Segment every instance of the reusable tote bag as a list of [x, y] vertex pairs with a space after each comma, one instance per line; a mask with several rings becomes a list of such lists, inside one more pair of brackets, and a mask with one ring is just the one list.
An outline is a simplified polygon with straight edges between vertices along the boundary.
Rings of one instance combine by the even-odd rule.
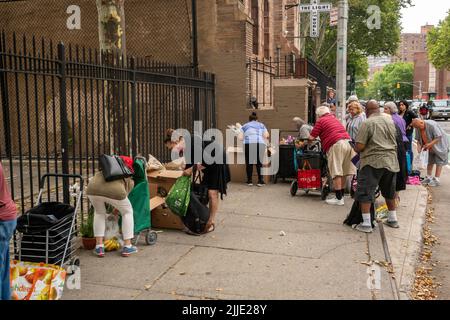
[[170, 210], [174, 213], [182, 217], [184, 217], [186, 214], [190, 199], [191, 187], [191, 177], [183, 176], [178, 179], [172, 187], [165, 201]]
[[24, 262], [13, 260], [10, 267], [10, 282], [11, 286], [12, 300], [59, 300], [62, 296], [66, 275], [66, 271], [59, 266], [41, 263]]
[[304, 160], [304, 164], [302, 169], [298, 171], [298, 182], [299, 186], [297, 186], [301, 189], [320, 189], [321, 187], [321, 173], [320, 169], [312, 169], [310, 164], [308, 160]]

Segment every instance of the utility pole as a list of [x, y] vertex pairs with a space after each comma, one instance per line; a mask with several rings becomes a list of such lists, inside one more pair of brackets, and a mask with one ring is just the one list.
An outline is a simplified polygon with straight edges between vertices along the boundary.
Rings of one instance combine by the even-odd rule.
[[419, 81], [419, 98], [421, 102], [422, 100], [422, 81]]
[[347, 66], [347, 35], [348, 13], [348, 0], [339, 0], [338, 9], [338, 23], [337, 46], [336, 80], [337, 98], [337, 117], [345, 126], [345, 116], [346, 96]]

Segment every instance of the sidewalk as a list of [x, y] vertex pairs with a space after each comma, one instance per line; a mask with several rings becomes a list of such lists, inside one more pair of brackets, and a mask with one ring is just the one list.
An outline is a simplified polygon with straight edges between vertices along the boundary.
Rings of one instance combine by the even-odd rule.
[[441, 178], [441, 186], [437, 188], [432, 188], [432, 202], [431, 207], [434, 208], [434, 222], [431, 226], [431, 231], [438, 239], [438, 243], [432, 250], [432, 261], [437, 262], [433, 269], [431, 275], [436, 277], [436, 282], [441, 284], [437, 293], [439, 300], [450, 300], [450, 236], [449, 232], [450, 228], [450, 217], [448, 208], [450, 205], [449, 191], [450, 183], [450, 166], [447, 166], [443, 171]]
[[[347, 198], [345, 207], [335, 207], [324, 204], [318, 195], [305, 195], [300, 191], [294, 199], [289, 193], [289, 184], [282, 183], [261, 188], [235, 184], [230, 185], [228, 197], [222, 202], [215, 232], [197, 238], [177, 231], [165, 231], [159, 234], [158, 243], [153, 246], [140, 245], [138, 255], [123, 259], [117, 252], [110, 253], [102, 260], [81, 249], [81, 290], [65, 290], [63, 299], [389, 299], [395, 299], [396, 288], [385, 268], [380, 268], [381, 283], [371, 291], [366, 284], [369, 278], [367, 261], [386, 261], [378, 226], [373, 234], [367, 235], [353, 230], [342, 224], [353, 202]], [[426, 191], [423, 187], [410, 187], [402, 195], [402, 205], [398, 212], [401, 228], [396, 230], [384, 228], [394, 267], [395, 275], [402, 298], [406, 298], [412, 280], [414, 264], [420, 245], [421, 222], [425, 213]], [[280, 231], [284, 231], [286, 235], [280, 237]]]

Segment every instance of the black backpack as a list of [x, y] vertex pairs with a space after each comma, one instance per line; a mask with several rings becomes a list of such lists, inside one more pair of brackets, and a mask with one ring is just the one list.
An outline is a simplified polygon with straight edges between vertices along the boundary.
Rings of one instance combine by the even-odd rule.
[[210, 216], [208, 207], [203, 204], [200, 200], [198, 196], [192, 191], [191, 192], [189, 206], [186, 215], [182, 219], [185, 226], [188, 230], [186, 232], [192, 235], [199, 235], [203, 233]]

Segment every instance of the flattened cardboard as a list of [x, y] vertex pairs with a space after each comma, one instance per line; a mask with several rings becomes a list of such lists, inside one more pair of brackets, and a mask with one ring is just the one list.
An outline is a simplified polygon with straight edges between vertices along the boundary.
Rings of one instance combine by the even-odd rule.
[[166, 170], [162, 170], [158, 171], [153, 171], [147, 172], [148, 179], [149, 181], [149, 185], [150, 197], [156, 196], [159, 188], [163, 189], [168, 193], [173, 185], [174, 185], [177, 179], [182, 176], [183, 172], [182, 171]]
[[150, 210], [153, 210], [162, 205], [165, 204], [165, 199], [159, 196], [156, 196], [150, 199]]
[[184, 230], [184, 225], [180, 217], [172, 213], [169, 208], [164, 208], [160, 206], [155, 209], [151, 211], [152, 228], [169, 229]]

